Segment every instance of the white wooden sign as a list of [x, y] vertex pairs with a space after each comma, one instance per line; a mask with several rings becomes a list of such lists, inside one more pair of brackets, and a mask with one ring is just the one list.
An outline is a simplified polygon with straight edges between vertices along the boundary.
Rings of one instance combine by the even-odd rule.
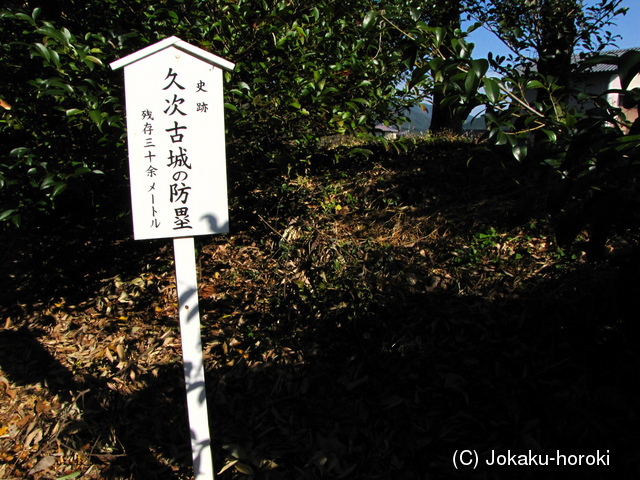
[[125, 91], [132, 207], [135, 239], [173, 238], [179, 312], [187, 401], [195, 480], [210, 480], [214, 478], [205, 383], [204, 365], [201, 341], [194, 236], [228, 232], [228, 215], [222, 81], [222, 69], [233, 70], [233, 64], [173, 36], [110, 64], [113, 69], [125, 67]]
[[170, 37], [111, 64], [113, 69], [125, 66], [125, 87], [131, 196], [135, 239], [175, 238], [228, 232], [228, 215], [222, 81], [223, 69], [232, 69], [234, 65], [175, 37]]

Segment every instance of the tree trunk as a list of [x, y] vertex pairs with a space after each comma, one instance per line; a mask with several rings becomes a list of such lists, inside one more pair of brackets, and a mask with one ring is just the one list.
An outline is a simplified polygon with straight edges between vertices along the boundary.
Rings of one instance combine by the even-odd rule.
[[541, 8], [540, 42], [538, 48], [538, 71], [545, 76], [549, 75], [558, 78], [557, 83], [562, 86], [567, 86], [571, 77], [573, 48], [577, 34], [576, 20], [582, 8], [577, 4], [577, 0], [543, 0]]
[[[461, 133], [464, 120], [455, 114], [451, 105], [442, 105], [445, 95], [441, 88], [436, 87], [432, 99], [433, 107], [430, 131], [435, 132], [451, 131], [457, 133]], [[461, 0], [436, 0], [432, 15], [429, 21], [429, 25], [433, 27], [444, 27], [448, 30], [452, 31], [461, 26], [460, 16], [461, 12]], [[447, 44], [446, 39], [444, 45], [438, 53], [445, 57], [450, 53], [446, 46]]]
[[429, 130], [436, 133], [449, 131], [455, 133], [461, 133], [463, 125], [465, 119], [461, 118], [453, 112], [451, 105], [443, 105], [442, 103], [445, 98], [444, 92], [438, 90], [434, 92], [432, 97], [433, 107], [431, 122]]

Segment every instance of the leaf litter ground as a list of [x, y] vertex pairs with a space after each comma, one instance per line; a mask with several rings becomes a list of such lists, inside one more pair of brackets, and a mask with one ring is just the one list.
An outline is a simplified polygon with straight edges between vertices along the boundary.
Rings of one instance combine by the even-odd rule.
[[[550, 241], [548, 218], [536, 214], [538, 186], [516, 171], [479, 160], [467, 164], [470, 146], [466, 141], [421, 145], [405, 155], [378, 151], [368, 159], [314, 166], [291, 178], [277, 172], [231, 166], [232, 234], [197, 240], [201, 311], [215, 464], [219, 479], [327, 479], [567, 478], [629, 478], [640, 473], [637, 370], [637, 277], [630, 283], [629, 265], [613, 260], [591, 265]], [[187, 479], [192, 473], [170, 241], [133, 242], [123, 226], [105, 227], [43, 227], [4, 234], [0, 345], [0, 479]], [[506, 452], [577, 455], [609, 452], [609, 466], [560, 468], [480, 466], [477, 470], [455, 470], [452, 455], [458, 449], [475, 449], [483, 460]]]

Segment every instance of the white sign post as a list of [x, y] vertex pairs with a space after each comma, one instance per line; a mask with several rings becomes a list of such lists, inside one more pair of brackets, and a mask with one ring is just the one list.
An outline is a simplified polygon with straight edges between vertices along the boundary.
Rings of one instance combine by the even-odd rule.
[[124, 67], [130, 179], [134, 234], [135, 239], [173, 238], [181, 335], [195, 480], [209, 480], [214, 478], [210, 441], [200, 326], [194, 236], [228, 232], [228, 214], [222, 82], [222, 70], [232, 70], [235, 65], [173, 36], [112, 63], [113, 70]]

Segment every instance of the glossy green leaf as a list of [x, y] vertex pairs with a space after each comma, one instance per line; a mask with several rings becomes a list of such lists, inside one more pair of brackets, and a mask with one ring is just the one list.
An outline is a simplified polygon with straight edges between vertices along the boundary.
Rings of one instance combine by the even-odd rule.
[[522, 162], [525, 158], [527, 156], [528, 150], [527, 146], [524, 142], [519, 142], [512, 146], [512, 154], [517, 161]]
[[488, 70], [489, 66], [489, 62], [485, 59], [480, 59], [476, 60], [472, 60], [471, 63], [473, 69], [478, 78], [483, 78]]
[[10, 217], [16, 213], [16, 210], [12, 209], [8, 209], [1, 212], [0, 213], [0, 221], [9, 219]]
[[42, 190], [50, 188], [57, 183], [57, 182], [53, 174], [47, 174], [44, 178], [40, 184], [40, 189]]
[[496, 136], [495, 145], [497, 146], [506, 145], [508, 142], [508, 137], [505, 133], [500, 130], [492, 130], [496, 132]]
[[545, 88], [544, 84], [538, 80], [531, 80], [533, 81], [529, 81], [526, 85], [526, 89], [530, 89], [532, 90], [534, 89]]
[[66, 190], [68, 186], [66, 183], [58, 182], [53, 186], [52, 192], [51, 190], [51, 197], [54, 198]]
[[377, 12], [374, 10], [370, 10], [372, 11], [367, 12], [362, 22], [362, 27], [365, 31], [371, 28], [377, 19]]
[[103, 65], [103, 62], [98, 58], [92, 55], [87, 55], [86, 54], [85, 59], [91, 62], [99, 65]]
[[485, 92], [489, 101], [493, 103], [496, 103], [500, 101], [501, 93], [499, 84], [496, 80], [491, 78], [485, 77], [483, 81]]
[[28, 22], [33, 26], [35, 26], [38, 24], [37, 23], [32, 17], [21, 12], [19, 12], [15, 14], [17, 16], [15, 17]]
[[34, 44], [34, 46], [39, 56], [43, 58], [48, 62], [52, 61], [51, 60], [51, 55], [49, 49], [43, 45], [39, 43]]
[[467, 96], [471, 97], [477, 94], [480, 82], [480, 79], [476, 75], [474, 71], [469, 71], [466, 75], [464, 85], [464, 90]]
[[103, 113], [99, 110], [93, 110], [89, 112], [89, 116], [94, 123], [99, 127], [101, 127], [104, 121]]
[[433, 31], [433, 32], [437, 46], [438, 45], [442, 44], [444, 40], [446, 32], [445, 28], [441, 27], [436, 27]]
[[546, 129], [543, 129], [542, 132], [546, 135], [550, 142], [555, 143], [557, 142], [557, 135], [554, 131]]

